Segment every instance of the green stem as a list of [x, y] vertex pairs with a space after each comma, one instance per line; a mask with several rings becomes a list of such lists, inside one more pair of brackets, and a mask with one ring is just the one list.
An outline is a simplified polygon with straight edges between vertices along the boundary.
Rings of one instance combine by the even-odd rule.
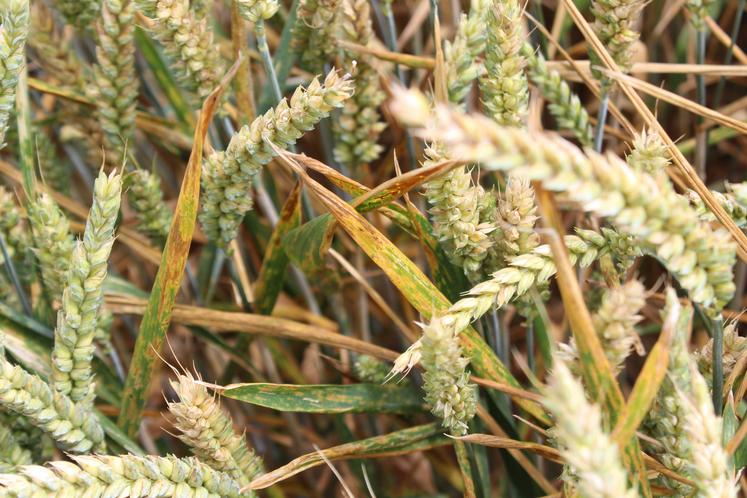
[[267, 42], [264, 23], [264, 20], [260, 19], [255, 23], [255, 33], [257, 41], [257, 46], [260, 53], [269, 82], [273, 91], [273, 95], [275, 100], [275, 104], [279, 103], [282, 98], [282, 93]]
[[720, 317], [712, 321], [713, 346], [712, 351], [713, 376], [712, 381], [712, 392], [714, 408], [716, 415], [721, 415], [723, 406], [723, 401], [722, 394], [724, 382], [723, 375], [723, 321]]
[[32, 316], [32, 309], [18, 277], [15, 267], [9, 255], [5, 241], [1, 233], [0, 236], [0, 250], [6, 266], [7, 272], [15, 289], [20, 301], [26, 315], [30, 317]]
[[[708, 130], [697, 133], [696, 148], [696, 170], [701, 179], [705, 179], [708, 142]], [[699, 66], [705, 64], [705, 59], [707, 32], [705, 28], [697, 30], [696, 39], [696, 61]], [[706, 106], [706, 100], [705, 75], [701, 74], [696, 77], [696, 85], [697, 101], [699, 105]], [[696, 121], [697, 125], [701, 125], [704, 119], [699, 115]]]
[[597, 152], [601, 152], [603, 143], [604, 133], [604, 128], [607, 116], [609, 103], [609, 91], [603, 88], [597, 116], [597, 124], [594, 135], [594, 150]]

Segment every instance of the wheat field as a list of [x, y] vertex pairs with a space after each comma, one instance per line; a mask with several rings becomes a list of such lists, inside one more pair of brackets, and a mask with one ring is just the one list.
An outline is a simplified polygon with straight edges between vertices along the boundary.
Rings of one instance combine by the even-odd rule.
[[747, 498], [747, 338], [740, 335], [747, 317], [747, 99], [747, 31], [742, 25], [745, 0], [0, 0], [0, 498], [402, 497]]

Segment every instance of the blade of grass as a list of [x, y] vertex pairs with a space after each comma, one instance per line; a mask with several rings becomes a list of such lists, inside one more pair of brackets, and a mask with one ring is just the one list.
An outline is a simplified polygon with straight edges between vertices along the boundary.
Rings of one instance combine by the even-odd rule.
[[635, 437], [635, 432], [646, 416], [652, 404], [667, 373], [669, 358], [669, 353], [678, 321], [685, 321], [689, 322], [692, 318], [692, 307], [683, 308], [679, 303], [672, 307], [665, 321], [657, 343], [650, 352], [634, 386], [632, 391], [612, 433], [612, 438], [621, 446], [627, 445], [630, 439]]
[[157, 273], [136, 342], [122, 398], [120, 415], [117, 423], [127, 435], [133, 436], [137, 433], [146, 400], [148, 386], [152, 379], [153, 367], [170, 322], [175, 299], [180, 287], [195, 227], [200, 190], [200, 180], [203, 145], [209, 125], [223, 91], [230, 82], [238, 67], [239, 60], [234, 65], [216, 89], [206, 98], [194, 136], [194, 145], [183, 180], [172, 222], [164, 249], [161, 264]]
[[453, 444], [464, 485], [463, 496], [466, 498], [474, 498], [476, 497], [474, 480], [472, 475], [472, 471], [468, 451], [463, 441], [455, 440]]
[[234, 384], [215, 389], [222, 396], [271, 409], [286, 412], [321, 413], [329, 414], [342, 413], [387, 413], [406, 414], [426, 411], [419, 394], [408, 386], [368, 384], [324, 385], [302, 385], [255, 383], [253, 384]]
[[331, 461], [336, 461], [360, 458], [369, 458], [391, 456], [419, 451], [452, 443], [447, 437], [441, 434], [440, 428], [435, 424], [428, 424], [397, 431], [391, 433], [333, 447], [307, 454], [297, 458], [285, 465], [261, 476], [251, 482], [249, 488], [253, 490], [264, 489], [280, 482], [311, 468], [324, 464], [324, 459]]

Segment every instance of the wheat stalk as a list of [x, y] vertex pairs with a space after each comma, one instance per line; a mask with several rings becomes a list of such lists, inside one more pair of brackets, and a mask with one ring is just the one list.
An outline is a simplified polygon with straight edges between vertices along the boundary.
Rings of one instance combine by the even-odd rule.
[[208, 238], [222, 247], [227, 246], [236, 236], [240, 222], [252, 206], [252, 199], [248, 194], [254, 177], [276, 154], [269, 144], [272, 143], [281, 148], [287, 148], [336, 108], [340, 108], [353, 92], [353, 85], [347, 75], [342, 77], [333, 69], [326, 77], [323, 84], [316, 78], [305, 89], [299, 87], [288, 102], [285, 98], [275, 107], [256, 119], [233, 136], [225, 152], [217, 152], [207, 157], [203, 165], [202, 185], [203, 195], [199, 219]]
[[15, 98], [18, 76], [25, 62], [25, 46], [29, 28], [29, 0], [0, 0], [0, 17], [2, 21], [2, 26], [0, 30], [0, 150], [5, 146], [5, 134], [7, 133], [11, 114], [15, 106]]
[[28, 466], [19, 468], [17, 474], [0, 474], [0, 497], [19, 498], [31, 496], [86, 497], [154, 498], [161, 497], [196, 498], [237, 498], [241, 496], [238, 484], [226, 474], [214, 470], [195, 458], [159, 457], [140, 457], [132, 455], [114, 456], [73, 456], [74, 463], [62, 461], [51, 462], [46, 466]]
[[91, 365], [94, 349], [93, 342], [103, 298], [103, 282], [106, 277], [108, 259], [114, 240], [114, 227], [119, 210], [122, 189], [121, 176], [113, 171], [108, 177], [102, 170], [95, 182], [93, 202], [85, 228], [83, 240], [77, 242], [73, 250], [67, 284], [63, 294], [62, 307], [58, 314], [52, 358], [52, 377], [56, 391], [70, 396], [72, 400], [90, 406], [94, 396]]

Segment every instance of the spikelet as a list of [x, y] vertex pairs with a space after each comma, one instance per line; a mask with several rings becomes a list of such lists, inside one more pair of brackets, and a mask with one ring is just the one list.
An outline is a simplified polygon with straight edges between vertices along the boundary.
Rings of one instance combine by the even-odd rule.
[[101, 4], [100, 0], [53, 0], [55, 6], [63, 15], [68, 23], [84, 29], [90, 27], [96, 17], [99, 15]]
[[65, 451], [78, 454], [94, 451], [104, 451], [105, 447], [103, 430], [97, 417], [90, 409], [75, 403], [67, 396], [54, 390], [44, 381], [38, 377], [30, 374], [19, 366], [12, 365], [3, 355], [0, 359], [0, 408], [25, 416], [32, 424], [40, 429], [54, 440], [58, 447]]
[[244, 18], [249, 21], [255, 23], [261, 20], [266, 20], [272, 17], [276, 13], [279, 8], [279, 4], [277, 0], [237, 0], [239, 11]]
[[[642, 426], [645, 433], [659, 443], [648, 448], [648, 452], [653, 455], [669, 469], [682, 475], [686, 473], [687, 463], [690, 453], [690, 442], [685, 432], [685, 418], [686, 412], [681, 393], [689, 392], [691, 383], [690, 356], [687, 349], [690, 335], [690, 321], [692, 317], [692, 307], [684, 307], [674, 328], [674, 336], [669, 356], [668, 373], [664, 379], [654, 402]], [[674, 490], [683, 494], [677, 496], [688, 496], [691, 491], [689, 487], [673, 480], [663, 479], [664, 484]], [[666, 316], [673, 306], [677, 305], [677, 295], [671, 288], [667, 290], [667, 304], [661, 316]]]
[[218, 471], [225, 472], [242, 487], [246, 486], [263, 471], [262, 461], [247, 445], [244, 437], [234, 433], [232, 420], [223, 412], [215, 398], [209, 394], [206, 388], [189, 375], [179, 375], [177, 380], [170, 382], [180, 401], [168, 403], [169, 411], [176, 417], [175, 425], [180, 432], [179, 438], [191, 448], [198, 459]]
[[[646, 3], [645, 0], [593, 0], [591, 4], [591, 11], [595, 19], [592, 27], [602, 43], [621, 71], [628, 72], [632, 64], [632, 48], [641, 35], [635, 30], [635, 25]], [[598, 54], [591, 52], [592, 67], [599, 62]], [[607, 80], [594, 70], [597, 78]], [[608, 83], [603, 80], [603, 85]]]
[[0, 497], [14, 498], [50, 496], [65, 497], [106, 497], [133, 498], [168, 497], [191, 498], [240, 498], [239, 485], [226, 474], [216, 471], [193, 457], [188, 458], [123, 455], [119, 456], [73, 456], [74, 463], [63, 461], [50, 462], [47, 467], [37, 466], [21, 467], [16, 474], [0, 474]]
[[537, 219], [536, 213], [537, 209], [534, 192], [529, 181], [524, 177], [509, 176], [504, 194], [498, 199], [496, 222], [498, 235], [497, 235], [499, 250], [505, 258], [509, 258], [530, 252], [539, 245], [539, 237], [534, 231], [535, 224]]
[[160, 42], [166, 54], [171, 60], [171, 65], [180, 84], [192, 94], [190, 99], [194, 107], [198, 107], [217, 85], [223, 70], [218, 50], [214, 47], [213, 33], [208, 24], [207, 19], [199, 17], [190, 9], [188, 0], [140, 0], [139, 6], [145, 13], [153, 18], [151, 29], [154, 38]]
[[101, 10], [101, 15], [97, 28], [98, 39], [96, 48], [97, 64], [94, 68], [95, 86], [91, 87], [89, 96], [98, 104], [98, 116], [105, 136], [107, 148], [107, 159], [121, 162], [126, 144], [132, 141], [135, 127], [135, 109], [138, 91], [138, 83], [135, 70], [134, 22], [135, 8], [132, 0], [103, 0]]
[[[540, 245], [530, 253], [518, 256], [509, 260], [507, 267], [496, 272], [487, 280], [478, 284], [468, 291], [465, 297], [453, 304], [440, 318], [441, 325], [449, 329], [455, 335], [462, 331], [474, 320], [478, 319], [493, 307], [500, 308], [523, 296], [534, 286], [540, 286], [547, 282], [557, 271], [552, 256], [552, 249], [547, 245]], [[568, 235], [563, 238], [572, 264], [578, 262], [581, 267], [587, 267], [599, 257], [610, 250], [605, 237], [593, 231], [577, 229], [577, 235]], [[418, 340], [405, 352], [398, 357], [389, 376], [408, 371], [420, 361], [421, 340]]]
[[107, 263], [114, 240], [114, 227], [119, 210], [122, 186], [120, 175], [113, 171], [108, 177], [102, 170], [94, 184], [93, 202], [86, 225], [83, 240], [77, 242], [73, 250], [67, 284], [63, 294], [62, 308], [58, 313], [54, 348], [52, 354], [52, 377], [55, 389], [62, 394], [69, 395], [72, 400], [83, 405], [91, 405], [94, 396], [91, 365], [94, 349], [93, 342], [103, 298], [103, 283], [107, 273]]
[[32, 135], [35, 141], [35, 150], [37, 158], [37, 164], [42, 178], [45, 184], [55, 191], [62, 194], [69, 195], [70, 191], [70, 173], [68, 167], [68, 163], [63, 159], [61, 160], [56, 157], [56, 151], [55, 146], [50, 139], [47, 130], [37, 127], [33, 127]]
[[388, 366], [385, 363], [378, 359], [367, 355], [360, 355], [356, 357], [353, 367], [355, 374], [362, 382], [376, 384], [382, 384], [386, 381], [389, 370]]
[[136, 215], [139, 229], [148, 236], [155, 245], [162, 246], [165, 242], [171, 224], [172, 214], [164, 202], [159, 177], [149, 171], [137, 169], [129, 175], [130, 184], [127, 193], [129, 203]]
[[487, 12], [492, 0], [472, 0], [469, 14], [461, 16], [457, 32], [452, 42], [446, 41], [443, 48], [446, 73], [446, 79], [449, 101], [456, 104], [462, 102], [471, 88], [473, 82], [479, 77], [483, 70], [482, 66], [478, 63], [477, 58], [485, 49], [486, 41], [485, 25]]
[[645, 130], [636, 136], [630, 153], [626, 158], [628, 165], [636, 170], [648, 173], [655, 176], [663, 174], [668, 166], [671, 164], [670, 154], [665, 143], [664, 143], [659, 134], [651, 130]]
[[250, 191], [253, 177], [276, 155], [268, 141], [281, 148], [287, 148], [336, 108], [340, 108], [353, 92], [352, 83], [347, 76], [340, 76], [332, 69], [322, 85], [316, 77], [309, 85], [307, 89], [297, 88], [289, 102], [285, 98], [275, 107], [256, 119], [233, 136], [225, 152], [217, 152], [207, 157], [203, 165], [202, 183], [203, 195], [199, 219], [209, 240], [214, 241], [221, 247], [227, 246], [236, 236], [240, 222], [252, 206]]
[[477, 390], [475, 385], [469, 382], [469, 375], [466, 369], [469, 362], [463, 355], [458, 336], [454, 335], [451, 329], [444, 327], [439, 317], [435, 317], [423, 328], [422, 345], [423, 387], [426, 402], [430, 405], [432, 413], [441, 419], [444, 427], [452, 434], [458, 436], [466, 434], [468, 428], [467, 423], [475, 416], [477, 401]]
[[709, 315], [716, 315], [732, 298], [735, 288], [732, 278], [732, 268], [736, 261], [735, 244], [726, 230], [712, 227], [700, 221], [696, 211], [690, 207], [686, 198], [676, 193], [667, 179], [662, 175], [655, 177], [632, 168], [619, 158], [611, 154], [601, 155], [591, 151], [585, 154], [572, 144], [557, 136], [498, 126], [485, 117], [466, 115], [444, 106], [437, 108], [434, 120], [424, 96], [410, 90], [407, 95], [397, 98], [392, 110], [403, 122], [423, 125], [428, 122], [430, 126], [422, 131], [426, 139], [442, 142], [453, 158], [481, 164], [484, 169], [508, 171], [542, 183], [547, 189], [563, 193], [566, 198], [579, 203], [586, 210], [610, 218], [618, 228], [639, 239], [643, 248], [659, 258], [687, 291], [694, 302], [701, 304]]
[[[691, 453], [688, 469], [689, 476], [695, 484], [696, 492], [693, 496], [697, 498], [736, 498], [738, 489], [734, 471], [729, 461], [730, 458], [723, 446], [723, 423], [721, 417], [717, 417], [714, 412], [711, 396], [705, 380], [691, 362], [691, 394], [688, 400], [684, 400], [685, 410], [685, 428], [691, 447]], [[681, 391], [680, 396], [685, 396]]]
[[[470, 281], [477, 282], [483, 278], [482, 266], [494, 241], [489, 234], [496, 229], [493, 223], [481, 220], [482, 205], [487, 201], [487, 195], [479, 184], [475, 184], [469, 171], [464, 167], [458, 167], [426, 183], [425, 195], [431, 207], [430, 212], [432, 216], [434, 235], [442, 243], [451, 262], [461, 268]], [[446, 160], [446, 156], [436, 146], [426, 149], [424, 167]]]
[[0, 30], [0, 150], [5, 146], [5, 135], [8, 129], [10, 117], [15, 105], [15, 98], [18, 76], [25, 62], [25, 46], [29, 28], [29, 0], [0, 0], [0, 19], [2, 19], [2, 26]]
[[[613, 372], [618, 373], [621, 369], [625, 360], [634, 348], [641, 351], [642, 347], [639, 337], [634, 326], [641, 320], [639, 313], [645, 305], [646, 297], [645, 289], [639, 281], [632, 280], [620, 286], [611, 288], [605, 292], [600, 306], [593, 316], [594, 329], [600, 337], [600, 341]], [[573, 368], [573, 363], [578, 362], [578, 353], [575, 341], [573, 337], [568, 345], [560, 344], [560, 351], [564, 360]]]
[[543, 56], [535, 51], [531, 45], [525, 44], [522, 48], [522, 52], [527, 62], [527, 71], [529, 78], [539, 90], [543, 98], [549, 102], [548, 108], [555, 119], [560, 129], [569, 130], [584, 147], [592, 147], [592, 131], [589, 116], [586, 110], [582, 105], [578, 95], [573, 92], [568, 84], [557, 71], [549, 69]]
[[525, 61], [521, 51], [524, 38], [522, 31], [522, 8], [518, 0], [493, 0], [487, 13], [487, 25], [488, 41], [485, 54], [485, 75], [480, 78], [480, 88], [486, 113], [498, 123], [505, 126], [521, 126], [526, 119], [529, 97], [527, 78], [524, 72]]
[[[304, 67], [316, 73], [322, 71], [325, 63], [331, 58], [335, 51], [335, 40], [336, 32], [341, 16], [346, 16], [344, 2], [340, 0], [301, 0], [298, 6], [297, 15], [293, 29], [292, 47], [300, 56], [300, 60]], [[347, 36], [347, 28], [343, 26], [342, 30]], [[368, 11], [367, 3], [364, 8]]]
[[[338, 162], [354, 170], [358, 166], [372, 162], [378, 158], [383, 148], [378, 142], [379, 136], [387, 125], [379, 119], [378, 108], [385, 99], [385, 95], [380, 86], [378, 72], [372, 67], [370, 57], [345, 51], [342, 67], [353, 74], [355, 85], [355, 91], [352, 97], [346, 101], [339, 114], [333, 122], [333, 131], [335, 135], [334, 155]], [[343, 0], [340, 13], [340, 24], [341, 38], [365, 46], [372, 40], [373, 32], [368, 0]]]
[[34, 252], [39, 262], [43, 282], [49, 296], [53, 299], [60, 299], [66, 284], [73, 248], [73, 238], [70, 230], [69, 221], [54, 200], [48, 194], [43, 193], [30, 202], [28, 210], [29, 220], [32, 230], [35, 247]]
[[559, 444], [560, 450], [574, 477], [572, 484], [578, 491], [578, 496], [582, 498], [634, 498], [639, 496], [634, 489], [628, 488], [626, 473], [622, 464], [618, 447], [602, 428], [602, 415], [599, 406], [589, 403], [579, 380], [575, 379], [568, 368], [560, 358], [556, 357], [550, 382], [544, 391], [543, 403], [552, 414], [555, 422], [553, 434]]
[[0, 421], [0, 473], [13, 472], [17, 466], [32, 464], [32, 456], [30, 451], [22, 446], [16, 439], [11, 428]]

